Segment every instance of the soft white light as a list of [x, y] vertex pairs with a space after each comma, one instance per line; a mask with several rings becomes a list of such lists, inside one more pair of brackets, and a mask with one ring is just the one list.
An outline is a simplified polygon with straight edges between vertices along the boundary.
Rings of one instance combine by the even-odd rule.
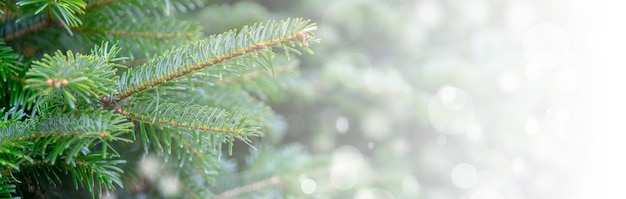
[[478, 123], [474, 122], [475, 123], [470, 124], [467, 129], [467, 137], [470, 141], [475, 142], [479, 141], [482, 139], [483, 135], [483, 130], [482, 126]]
[[410, 175], [409, 176], [405, 176], [402, 181], [402, 190], [406, 197], [415, 197], [419, 194], [421, 187], [420, 189], [420, 185], [418, 181], [414, 176]]
[[146, 177], [151, 180], [153, 180], [160, 175], [161, 170], [160, 167], [161, 164], [159, 162], [155, 157], [151, 156], [147, 156], [140, 162], [139, 167], [142, 174]]
[[443, 12], [440, 6], [434, 1], [423, 1], [423, 2], [417, 5], [417, 10], [415, 11], [417, 19], [423, 23], [429, 26], [435, 26], [439, 24], [442, 19], [443, 15]]
[[365, 136], [373, 140], [382, 140], [388, 137], [392, 133], [392, 129], [391, 118], [385, 115], [381, 112], [372, 111], [366, 114], [365, 115], [361, 123], [361, 128]]
[[391, 146], [393, 153], [399, 157], [403, 157], [407, 155], [410, 151], [410, 145], [408, 141], [404, 138], [397, 137], [391, 141]]
[[482, 25], [486, 23], [487, 23], [490, 18], [491, 10], [490, 6], [484, 1], [479, 0], [475, 0], [473, 1], [469, 1], [468, 4], [463, 6], [463, 12], [464, 18], [468, 20], [471, 23], [477, 25]]
[[525, 123], [525, 128], [526, 132], [530, 135], [534, 135], [538, 133], [539, 129], [539, 123], [536, 119], [532, 118], [529, 118]]
[[430, 99], [428, 107], [429, 120], [435, 129], [436, 129], [440, 132], [450, 134], [457, 134], [465, 131], [469, 125], [473, 123], [474, 113], [474, 105], [470, 96], [460, 89], [452, 86], [444, 86]]
[[165, 196], [171, 196], [176, 195], [179, 191], [179, 183], [177, 178], [172, 176], [162, 176], [159, 180], [159, 191]]
[[556, 24], [550, 23], [539, 23], [530, 28], [530, 29], [526, 34], [523, 41], [523, 52], [528, 62], [533, 65], [546, 69], [551, 69], [561, 65], [566, 59], [570, 51], [570, 44], [569, 37], [565, 30]]
[[301, 189], [303, 193], [308, 194], [312, 194], [316, 191], [317, 185], [315, 181], [307, 178], [301, 181]]
[[102, 199], [117, 199], [117, 198], [114, 193], [112, 194], [109, 192], [108, 192], [104, 194], [103, 195]]
[[355, 193], [354, 199], [393, 199], [395, 198], [393, 194], [392, 194], [388, 191], [384, 189], [378, 188], [373, 188], [369, 189], [359, 189], [356, 194]]
[[348, 131], [349, 127], [349, 123], [346, 117], [341, 116], [336, 120], [335, 125], [337, 132], [342, 133], [346, 133]]
[[518, 79], [515, 73], [511, 72], [505, 72], [500, 75], [498, 79], [498, 84], [500, 89], [505, 92], [512, 92], [516, 90], [518, 86]]
[[524, 172], [525, 170], [525, 163], [523, 159], [519, 158], [514, 158], [512, 164], [512, 169], [516, 174], [520, 174]]
[[507, 9], [506, 14], [506, 20], [507, 24], [511, 30], [515, 33], [521, 32], [526, 29], [530, 27], [533, 23], [535, 19], [535, 12], [534, 8], [529, 5], [527, 1], [521, 0], [517, 0], [510, 3]]
[[362, 169], [365, 165], [364, 159], [359, 150], [354, 147], [350, 146], [344, 146], [334, 151], [331, 160], [330, 181], [333, 186], [338, 189], [345, 190], [350, 189], [356, 185], [359, 179], [360, 173]]
[[454, 185], [458, 187], [458, 188], [465, 189], [472, 187], [475, 183], [477, 179], [477, 173], [475, 168], [471, 165], [467, 163], [463, 163], [456, 165], [452, 170], [451, 175], [451, 179]]
[[500, 193], [494, 190], [490, 189], [483, 189], [475, 192], [468, 198], [471, 199], [505, 199], [505, 197]]

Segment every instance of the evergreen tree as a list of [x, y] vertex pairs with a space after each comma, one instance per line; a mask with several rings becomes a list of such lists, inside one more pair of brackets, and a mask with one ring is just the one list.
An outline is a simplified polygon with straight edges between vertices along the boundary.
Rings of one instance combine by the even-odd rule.
[[[0, 198], [61, 198], [146, 197], [217, 198], [244, 197], [252, 191], [255, 197], [290, 197], [290, 184], [289, 173], [301, 173], [304, 169], [303, 165], [316, 166], [298, 145], [276, 150], [267, 144], [255, 144], [256, 137], [264, 135], [270, 138], [281, 129], [266, 101], [278, 98], [286, 80], [295, 76], [297, 62], [292, 55], [310, 51], [309, 44], [318, 42], [315, 36], [316, 25], [305, 19], [270, 20], [244, 26], [240, 29], [204, 37], [198, 22], [186, 21], [175, 18], [177, 14], [213, 4], [202, 0], [11, 0], [0, 2], [0, 37], [4, 38], [0, 46], [0, 100], [3, 120], [0, 124]], [[238, 166], [238, 162], [223, 157], [222, 152], [232, 156], [235, 144], [257, 149]]]

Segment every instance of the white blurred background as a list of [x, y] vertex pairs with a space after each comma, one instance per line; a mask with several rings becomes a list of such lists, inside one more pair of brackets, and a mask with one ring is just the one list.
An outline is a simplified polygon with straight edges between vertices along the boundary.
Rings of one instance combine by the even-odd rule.
[[[313, 46], [316, 55], [303, 57], [301, 69], [306, 82], [294, 91], [289, 103], [275, 107], [285, 117], [288, 127], [284, 143], [304, 143], [317, 154], [330, 154], [332, 160], [328, 178], [302, 176], [302, 192], [313, 195], [330, 192], [341, 198], [528, 199], [551, 199], [626, 198], [626, 128], [626, 2], [615, 0], [328, 0], [311, 1], [263, 0], [252, 3], [261, 5], [274, 15], [300, 16], [317, 21], [322, 44]], [[237, 7], [251, 2], [234, 1]]]

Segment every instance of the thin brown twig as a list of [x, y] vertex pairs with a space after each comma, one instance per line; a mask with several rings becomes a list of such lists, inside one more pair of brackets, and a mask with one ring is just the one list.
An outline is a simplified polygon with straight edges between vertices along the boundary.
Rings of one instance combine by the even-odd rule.
[[272, 186], [278, 185], [283, 183], [283, 181], [279, 176], [274, 176], [272, 177], [246, 185], [234, 188], [226, 191], [212, 198], [217, 199], [223, 199], [232, 198], [243, 194], [262, 189]]

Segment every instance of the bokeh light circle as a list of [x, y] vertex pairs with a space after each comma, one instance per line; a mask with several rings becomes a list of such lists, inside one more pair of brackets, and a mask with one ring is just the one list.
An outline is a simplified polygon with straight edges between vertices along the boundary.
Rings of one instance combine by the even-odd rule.
[[355, 193], [354, 199], [395, 199], [394, 195], [390, 192], [384, 189], [378, 188], [372, 188], [368, 189], [359, 189], [356, 194]]
[[435, 129], [442, 133], [451, 134], [457, 134], [466, 131], [469, 126], [473, 123], [474, 115], [474, 104], [470, 96], [461, 89], [451, 86], [443, 86], [436, 94], [431, 97], [428, 107], [429, 120]]
[[336, 121], [335, 123], [335, 127], [337, 131], [337, 132], [342, 133], [346, 133], [349, 129], [349, 122], [347, 118], [343, 116], [340, 116]]
[[331, 160], [330, 177], [330, 181], [333, 186], [338, 189], [343, 190], [347, 190], [353, 188], [357, 183], [360, 177], [361, 170], [365, 167], [365, 162], [364, 158], [359, 150], [354, 147], [350, 146], [344, 146], [334, 151]]
[[416, 197], [420, 192], [420, 186], [419, 182], [414, 176], [410, 175], [409, 176], [405, 176], [402, 181], [402, 190], [405, 196], [410, 197]]
[[317, 187], [317, 183], [313, 180], [308, 178], [301, 181], [301, 191], [306, 194], [312, 194], [316, 191]]
[[476, 182], [477, 178], [477, 173], [475, 167], [467, 163], [463, 163], [456, 165], [452, 170], [451, 175], [451, 179], [454, 185], [458, 187], [458, 188], [465, 189], [472, 187]]
[[366, 138], [378, 141], [382, 140], [388, 137], [392, 132], [392, 128], [393, 128], [391, 119], [393, 119], [382, 112], [376, 111], [370, 111], [364, 115], [361, 124], [361, 128]]
[[505, 197], [500, 193], [494, 190], [490, 189], [483, 189], [475, 192], [468, 198], [471, 199], [505, 199]]

